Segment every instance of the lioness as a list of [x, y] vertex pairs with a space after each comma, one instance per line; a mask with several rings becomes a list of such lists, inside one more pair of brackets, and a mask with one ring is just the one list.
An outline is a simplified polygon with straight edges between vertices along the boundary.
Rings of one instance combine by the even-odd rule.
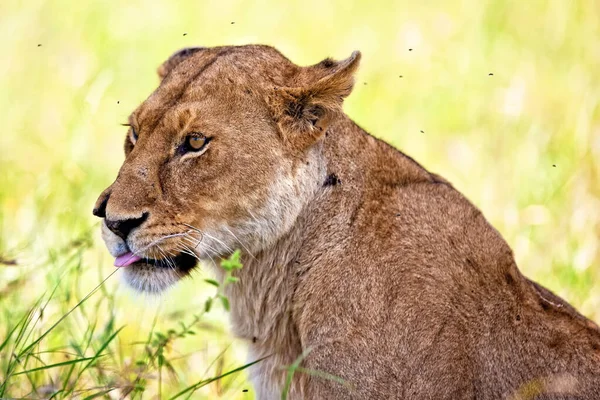
[[[267, 358], [253, 367], [250, 375], [260, 399], [279, 399], [288, 372], [282, 369], [304, 355], [301, 366], [321, 374], [295, 373], [288, 399], [600, 399], [600, 329], [560, 298], [520, 274], [509, 246], [476, 208], [444, 179], [431, 173], [409, 157], [365, 132], [342, 112], [342, 100], [350, 94], [360, 58], [358, 51], [343, 61], [327, 59], [308, 67], [297, 66], [272, 47], [252, 45], [237, 47], [191, 48], [175, 53], [159, 68], [160, 86], [131, 114], [125, 145], [126, 157], [115, 182], [100, 195], [93, 212], [102, 219], [103, 237], [129, 285], [143, 292], [160, 292], [189, 274], [199, 259], [210, 265], [241, 248], [243, 263], [239, 283], [228, 285], [234, 334], [249, 342], [251, 359]], [[342, 378], [343, 383], [322, 373]]]

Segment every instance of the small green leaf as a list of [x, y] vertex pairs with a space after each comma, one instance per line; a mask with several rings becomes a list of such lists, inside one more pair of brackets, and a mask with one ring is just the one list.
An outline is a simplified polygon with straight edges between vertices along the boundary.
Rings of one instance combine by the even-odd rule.
[[218, 288], [220, 286], [219, 282], [215, 281], [217, 280], [211, 279], [204, 279], [204, 281]]
[[239, 282], [239, 278], [233, 276], [229, 276], [228, 278], [227, 276], [226, 282], [229, 283], [235, 283]]
[[229, 258], [221, 261], [221, 267], [227, 271], [231, 271], [236, 269], [240, 269], [242, 268], [241, 259], [241, 252], [240, 250], [236, 250]]
[[211, 297], [207, 299], [205, 303], [205, 312], [209, 312], [211, 308], [212, 304], [212, 297]]
[[219, 295], [219, 297], [222, 303], [225, 310], [229, 311], [230, 309], [230, 305], [229, 301], [227, 297], [222, 295]]

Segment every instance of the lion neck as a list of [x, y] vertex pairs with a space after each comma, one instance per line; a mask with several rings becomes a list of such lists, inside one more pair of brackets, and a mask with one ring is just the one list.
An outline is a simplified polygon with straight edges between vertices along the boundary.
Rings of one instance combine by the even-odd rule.
[[302, 306], [298, 304], [297, 289], [304, 273], [311, 268], [319, 268], [322, 255], [343, 250], [346, 232], [366, 195], [377, 185], [404, 184], [410, 181], [431, 180], [431, 175], [415, 162], [385, 143], [374, 138], [344, 115], [330, 125], [322, 144], [322, 154], [325, 159], [327, 171], [314, 198], [304, 207], [290, 230], [279, 238], [273, 245], [255, 254], [244, 251], [242, 258], [244, 267], [238, 272], [239, 282], [228, 286], [227, 293], [230, 299], [232, 328], [237, 336], [251, 341], [255, 349], [263, 349], [258, 353], [271, 354], [285, 348], [290, 354], [285, 357], [290, 364], [300, 354], [301, 350], [294, 320], [294, 310]]

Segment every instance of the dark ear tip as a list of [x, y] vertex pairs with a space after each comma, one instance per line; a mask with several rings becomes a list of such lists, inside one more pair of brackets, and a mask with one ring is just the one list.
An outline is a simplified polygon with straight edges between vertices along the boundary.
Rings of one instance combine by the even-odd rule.
[[204, 47], [188, 47], [180, 50], [172, 54], [164, 63], [160, 65], [157, 71], [160, 79], [164, 79], [173, 68], [183, 60], [206, 48]]
[[205, 49], [205, 47], [188, 47], [190, 48], [185, 48], [178, 51], [173, 54], [172, 54], [170, 58], [177, 57], [187, 57], [201, 50]]

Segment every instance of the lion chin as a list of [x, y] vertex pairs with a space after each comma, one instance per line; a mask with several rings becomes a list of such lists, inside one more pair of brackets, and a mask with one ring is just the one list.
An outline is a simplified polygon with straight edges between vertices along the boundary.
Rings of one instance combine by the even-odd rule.
[[166, 290], [174, 285], [182, 279], [188, 276], [197, 263], [196, 259], [186, 254], [182, 254], [168, 261], [162, 260], [153, 260], [145, 259], [122, 268], [122, 278], [127, 286], [140, 293], [154, 294], [158, 294]]

